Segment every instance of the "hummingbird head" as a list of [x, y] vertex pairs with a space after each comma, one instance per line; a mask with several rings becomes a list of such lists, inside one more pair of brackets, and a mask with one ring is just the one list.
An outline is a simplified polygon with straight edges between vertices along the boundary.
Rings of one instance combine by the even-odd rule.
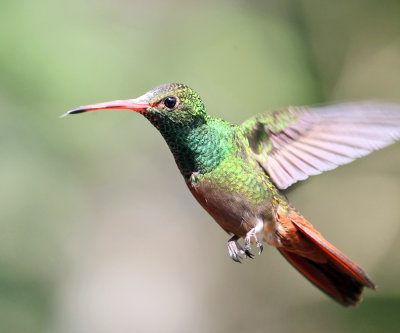
[[208, 172], [217, 166], [225, 156], [230, 146], [228, 138], [232, 131], [229, 124], [207, 115], [205, 107], [198, 94], [186, 85], [175, 83], [169, 83], [154, 88], [138, 98], [125, 100], [119, 100], [83, 106], [69, 111], [65, 115], [107, 109], [129, 109], [144, 115], [160, 132], [166, 141], [182, 174], [189, 179], [192, 172]]
[[196, 92], [184, 84], [172, 83], [157, 86], [138, 98], [125, 100], [119, 100], [83, 106], [77, 108], [69, 111], [64, 115], [108, 109], [129, 109], [141, 113], [153, 123], [159, 130], [161, 126], [186, 126], [196, 124], [204, 124], [208, 117], [206, 113], [204, 105], [199, 96]]

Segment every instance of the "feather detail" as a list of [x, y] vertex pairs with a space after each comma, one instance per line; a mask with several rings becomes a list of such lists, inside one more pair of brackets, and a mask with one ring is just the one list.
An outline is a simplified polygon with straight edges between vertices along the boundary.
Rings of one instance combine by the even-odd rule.
[[281, 254], [301, 273], [316, 286], [344, 306], [356, 306], [361, 300], [364, 286], [372, 289], [376, 289], [375, 285], [361, 268], [344, 256], [341, 252], [328, 242], [322, 236], [306, 219], [294, 212], [290, 212], [287, 216], [279, 216], [278, 220], [280, 227], [278, 234], [280, 238], [282, 246], [278, 248]]
[[352, 161], [391, 144], [400, 138], [400, 104], [370, 103], [347, 103], [335, 105], [318, 107], [292, 107], [282, 110], [268, 112], [250, 119], [241, 126], [249, 141], [255, 157], [266, 171], [279, 189], [285, 189], [294, 183]]

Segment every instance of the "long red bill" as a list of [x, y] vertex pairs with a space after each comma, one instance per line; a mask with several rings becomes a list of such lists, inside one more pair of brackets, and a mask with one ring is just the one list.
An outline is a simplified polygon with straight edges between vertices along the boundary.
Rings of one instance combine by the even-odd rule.
[[69, 111], [62, 115], [61, 117], [64, 117], [70, 114], [82, 113], [85, 112], [101, 110], [108, 109], [129, 109], [138, 112], [144, 111], [152, 105], [142, 100], [136, 99], [129, 99], [127, 100], [119, 100], [113, 101], [94, 104], [79, 107]]

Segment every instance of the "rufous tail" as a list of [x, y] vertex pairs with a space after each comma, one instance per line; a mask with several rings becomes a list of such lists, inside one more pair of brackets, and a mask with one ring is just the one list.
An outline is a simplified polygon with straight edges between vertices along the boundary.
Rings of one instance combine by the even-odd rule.
[[293, 211], [284, 216], [278, 216], [278, 223], [281, 225], [277, 232], [282, 244], [278, 249], [283, 256], [301, 273], [310, 281], [319, 288], [335, 300], [344, 306], [356, 306], [362, 299], [362, 294], [364, 286], [372, 289], [376, 289], [375, 285], [361, 268], [347, 258], [337, 249], [323, 238], [321, 234], [303, 217]]

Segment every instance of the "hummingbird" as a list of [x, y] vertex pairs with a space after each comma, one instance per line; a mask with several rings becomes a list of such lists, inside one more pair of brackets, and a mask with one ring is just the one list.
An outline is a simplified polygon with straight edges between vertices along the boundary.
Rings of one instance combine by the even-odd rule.
[[257, 246], [259, 255], [263, 250], [263, 242], [274, 247], [302, 274], [312, 283], [343, 306], [356, 306], [361, 300], [364, 287], [376, 289], [375, 285], [365, 272], [325, 239], [291, 204], [283, 191], [295, 183], [347, 163], [393, 143], [400, 138], [400, 105], [392, 103], [365, 102], [309, 107], [289, 107], [261, 113], [238, 125], [208, 115], [203, 101], [195, 91], [183, 84], [169, 83], [154, 88], [136, 99], [119, 100], [82, 106], [69, 111], [65, 115], [108, 109], [128, 109], [138, 112], [148, 119], [163, 136], [191, 193], [200, 204], [229, 235], [227, 246], [229, 255], [236, 263], [246, 258], [254, 258], [251, 246]]

